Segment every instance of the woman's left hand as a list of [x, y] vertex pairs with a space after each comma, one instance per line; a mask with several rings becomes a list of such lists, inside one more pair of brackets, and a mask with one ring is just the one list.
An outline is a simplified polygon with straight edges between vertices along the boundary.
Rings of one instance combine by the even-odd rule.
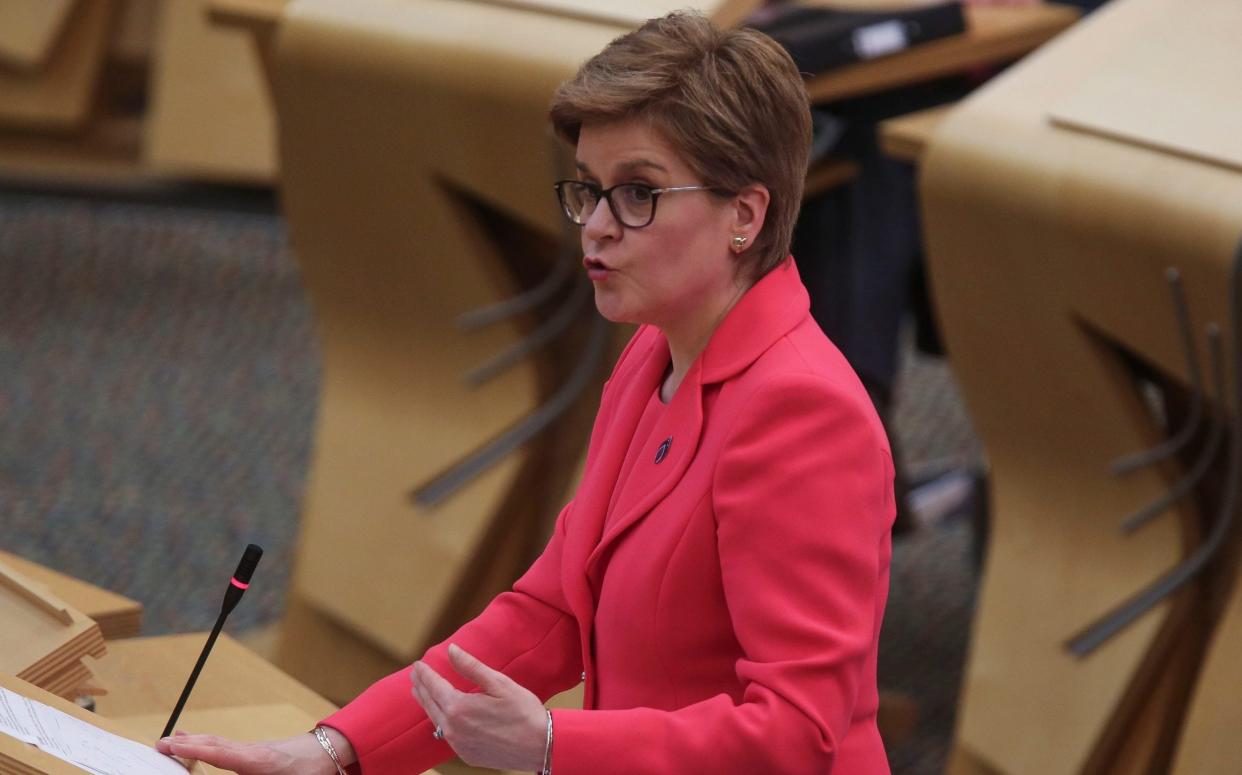
[[461, 692], [425, 663], [416, 662], [410, 672], [413, 695], [442, 732], [445, 740], [465, 763], [474, 766], [523, 771], [538, 771], [542, 768], [546, 741], [547, 712], [538, 697], [502, 673], [492, 669], [454, 644], [448, 647], [449, 661], [457, 673], [480, 687], [480, 692]]

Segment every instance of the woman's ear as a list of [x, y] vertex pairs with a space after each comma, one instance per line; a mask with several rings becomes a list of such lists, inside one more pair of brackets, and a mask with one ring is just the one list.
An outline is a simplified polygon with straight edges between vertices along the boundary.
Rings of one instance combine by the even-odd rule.
[[739, 253], [754, 242], [763, 227], [770, 200], [770, 192], [763, 184], [755, 183], [745, 187], [735, 195], [732, 205], [732, 244], [734, 251]]

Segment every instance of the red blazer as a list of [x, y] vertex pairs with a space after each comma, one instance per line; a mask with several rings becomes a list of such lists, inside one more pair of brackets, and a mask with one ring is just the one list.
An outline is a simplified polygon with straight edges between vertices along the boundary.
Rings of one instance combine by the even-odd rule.
[[[809, 315], [808, 296], [790, 259], [752, 287], [724, 320], [666, 408], [651, 437], [673, 439], [658, 463], [655, 447], [643, 453], [619, 493], [613, 489], [638, 421], [669, 365], [667, 342], [655, 328], [641, 327], [622, 355], [602, 395], [579, 492], [561, 513], [548, 547], [523, 577], [450, 639], [545, 699], [585, 680], [585, 710], [554, 710], [553, 775], [632, 775], [636, 773], [825, 773], [872, 775], [890, 771], [877, 727], [877, 645], [888, 589], [894, 507], [891, 454], [884, 431], [858, 378]], [[408, 675], [404, 670], [381, 680], [324, 723], [350, 739], [365, 775], [404, 775], [431, 767], [453, 755], [411, 695]], [[467, 685], [448, 665], [445, 643], [430, 650], [425, 661], [460, 687]]]

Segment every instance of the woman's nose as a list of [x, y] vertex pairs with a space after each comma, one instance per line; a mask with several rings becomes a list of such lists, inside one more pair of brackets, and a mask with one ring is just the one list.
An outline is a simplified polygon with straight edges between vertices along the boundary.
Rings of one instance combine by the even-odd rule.
[[615, 217], [608, 201], [602, 197], [584, 224], [584, 236], [593, 241], [598, 241], [608, 238], [619, 238], [622, 227]]

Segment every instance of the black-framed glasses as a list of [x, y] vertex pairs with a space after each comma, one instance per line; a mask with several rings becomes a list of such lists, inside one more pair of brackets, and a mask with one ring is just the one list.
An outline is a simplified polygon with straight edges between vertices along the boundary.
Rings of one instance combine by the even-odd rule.
[[606, 189], [592, 183], [575, 180], [561, 180], [554, 185], [564, 214], [573, 224], [584, 225], [593, 213], [601, 200], [606, 200], [615, 219], [624, 226], [630, 228], [642, 228], [654, 221], [657, 199], [661, 194], [691, 191], [704, 191], [721, 192], [719, 188], [711, 186], [683, 186], [659, 188], [640, 183], [621, 183]]

